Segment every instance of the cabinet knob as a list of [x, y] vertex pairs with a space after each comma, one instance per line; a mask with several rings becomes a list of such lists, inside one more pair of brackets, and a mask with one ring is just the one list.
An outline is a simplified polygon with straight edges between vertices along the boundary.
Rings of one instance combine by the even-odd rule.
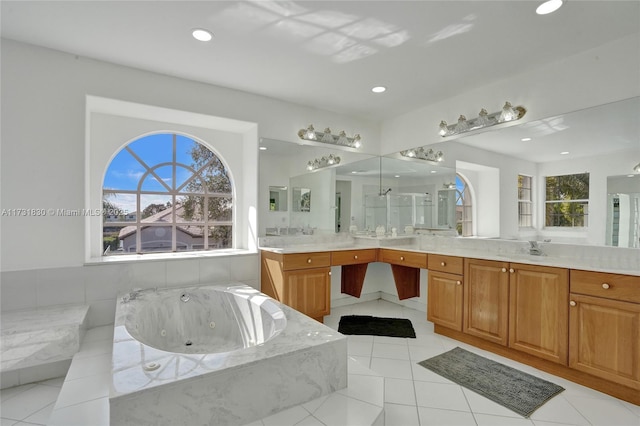
[[309, 264], [313, 262], [312, 261], [311, 258], [308, 258], [307, 260], [307, 264], [308, 262]]
[[445, 262], [441, 262], [441, 266], [445, 267], [444, 266], [447, 264]]
[[572, 301], [569, 302], [570, 306], [576, 306], [576, 302], [572, 300]]
[[603, 283], [602, 286], [603, 289], [609, 289], [610, 287], [611, 286], [607, 283]]
[[503, 268], [501, 269], [503, 273], [508, 271], [507, 270], [506, 268], [505, 268]]
[[330, 272], [329, 270], [328, 275], [331, 276], [332, 272], [331, 274], [331, 270]]
[[405, 259], [404, 256], [401, 256], [400, 259], [402, 261], [406, 260]]
[[461, 285], [463, 283], [459, 280], [457, 281], [456, 282], [457, 285]]
[[510, 268], [509, 271], [510, 273], [514, 273], [515, 272], [513, 268]]
[[356, 255], [354, 255], [354, 259], [356, 259], [357, 261], [358, 257], [357, 255]]

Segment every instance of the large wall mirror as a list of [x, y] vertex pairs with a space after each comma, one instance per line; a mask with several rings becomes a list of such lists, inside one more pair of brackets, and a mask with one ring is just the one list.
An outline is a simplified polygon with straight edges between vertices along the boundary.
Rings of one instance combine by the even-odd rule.
[[[452, 229], [458, 234], [484, 238], [531, 239], [624, 247], [639, 247], [640, 219], [637, 204], [640, 191], [640, 175], [632, 169], [640, 160], [640, 97], [634, 98], [534, 121], [494, 128], [484, 132], [475, 132], [456, 138], [441, 139], [434, 127], [433, 138], [426, 137], [423, 142], [444, 152], [445, 162], [436, 164], [421, 160], [405, 158], [396, 152], [382, 157], [333, 149], [329, 146], [309, 146], [296, 143], [263, 139], [260, 144], [268, 149], [260, 153], [260, 206], [268, 206], [269, 186], [286, 186], [290, 188], [308, 188], [313, 200], [309, 212], [293, 211], [290, 192], [287, 212], [260, 212], [261, 235], [292, 230], [297, 233], [313, 230], [328, 232], [373, 232], [382, 225], [388, 234], [394, 227], [401, 236], [407, 226], [433, 231]], [[588, 227], [565, 229], [545, 225], [545, 177], [589, 172]], [[520, 204], [518, 184], [520, 175], [532, 177], [532, 226], [521, 226], [518, 208]], [[309, 161], [330, 154], [341, 156], [340, 164], [310, 172], [305, 169]], [[468, 194], [469, 205], [460, 205], [461, 193]]]
[[[640, 177], [633, 167], [640, 162], [640, 97], [628, 99], [547, 118], [468, 135], [449, 141], [448, 153], [456, 158], [457, 172], [469, 177], [475, 194], [474, 224], [477, 236], [516, 239], [549, 239], [553, 242], [582, 243], [592, 245], [612, 245], [620, 247], [638, 247], [638, 235], [640, 231], [640, 221], [634, 195], [640, 192]], [[588, 226], [581, 228], [562, 228], [551, 226], [545, 222], [546, 178], [550, 176], [572, 175], [589, 173]], [[532, 177], [533, 226], [527, 228], [519, 225], [518, 174]]]

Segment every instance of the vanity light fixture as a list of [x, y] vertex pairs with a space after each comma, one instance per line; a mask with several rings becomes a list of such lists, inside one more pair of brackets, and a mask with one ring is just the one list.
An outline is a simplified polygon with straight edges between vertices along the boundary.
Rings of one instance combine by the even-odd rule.
[[430, 148], [426, 150], [422, 147], [405, 150], [400, 152], [401, 155], [410, 158], [414, 158], [428, 161], [433, 162], [440, 162], [444, 161], [444, 155], [442, 151], [435, 151]]
[[318, 169], [328, 167], [339, 164], [341, 160], [339, 156], [335, 156], [331, 154], [328, 156], [323, 156], [307, 163], [306, 169], [309, 171], [317, 170]]
[[456, 124], [448, 125], [445, 121], [441, 121], [439, 128], [439, 134], [443, 137], [450, 136], [492, 126], [506, 122], [518, 120], [524, 116], [526, 112], [525, 108], [521, 106], [514, 107], [507, 100], [501, 111], [489, 114], [484, 108], [480, 111], [477, 118], [467, 119], [464, 115], [460, 115]]
[[309, 125], [308, 128], [299, 130], [298, 135], [301, 139], [311, 141], [326, 143], [353, 148], [361, 148], [361, 138], [359, 134], [355, 134], [352, 138], [347, 136], [344, 130], [337, 135], [333, 135], [330, 128], [325, 128], [324, 132], [319, 132], [314, 129], [313, 125]]

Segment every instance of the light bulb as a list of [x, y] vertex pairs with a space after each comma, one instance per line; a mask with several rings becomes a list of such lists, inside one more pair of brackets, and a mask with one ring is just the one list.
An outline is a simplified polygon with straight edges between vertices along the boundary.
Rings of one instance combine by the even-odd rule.
[[327, 160], [327, 162], [329, 165], [333, 165], [335, 162], [334, 156], [331, 154], [330, 154]]
[[359, 134], [355, 134], [353, 140], [353, 146], [356, 148], [360, 148], [361, 146], [360, 138], [361, 140], [361, 138]]
[[476, 119], [476, 124], [480, 127], [484, 127], [490, 124], [488, 117], [487, 118], [488, 112], [483, 107], [479, 113], [477, 121]]
[[416, 155], [415, 151], [411, 149], [407, 151], [407, 156], [411, 157], [415, 157]]
[[309, 125], [306, 132], [305, 138], [309, 140], [315, 140], [316, 138], [315, 130], [314, 129], [313, 125]]
[[308, 171], [312, 171], [313, 169], [313, 165], [311, 161], [309, 161], [306, 168]]
[[503, 107], [499, 120], [499, 122], [505, 122], [514, 120], [517, 116], [517, 115], [513, 108], [511, 104], [507, 101]]
[[455, 128], [456, 133], [461, 133], [469, 130], [469, 126], [464, 115], [460, 115], [458, 122]]
[[449, 130], [446, 122], [442, 120], [439, 126], [439, 134], [444, 137], [445, 136], [449, 133]]
[[337, 143], [340, 145], [348, 145], [349, 143], [348, 139], [344, 130], [339, 133], [339, 137]]

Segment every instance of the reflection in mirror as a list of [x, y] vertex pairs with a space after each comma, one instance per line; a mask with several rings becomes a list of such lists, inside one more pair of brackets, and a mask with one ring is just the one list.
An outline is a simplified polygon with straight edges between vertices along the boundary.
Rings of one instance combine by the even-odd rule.
[[311, 191], [309, 188], [305, 188], [293, 187], [292, 201], [293, 211], [298, 212], [311, 212]]
[[288, 195], [287, 186], [269, 186], [269, 211], [288, 211]]
[[607, 212], [606, 235], [606, 245], [621, 247], [640, 248], [640, 174], [631, 174], [622, 176], [608, 176], [607, 181]]
[[[351, 197], [350, 188], [336, 181], [336, 168], [344, 166], [370, 158], [379, 158], [350, 148], [343, 149], [318, 143], [308, 142], [291, 142], [260, 138], [259, 175], [259, 219], [260, 227], [259, 236], [276, 235], [306, 234], [316, 231], [334, 232], [347, 231], [351, 223]], [[288, 187], [288, 210], [269, 211], [271, 193], [269, 185]], [[307, 164], [317, 158], [328, 157], [330, 155], [341, 157], [340, 164], [311, 171], [307, 171]], [[308, 210], [302, 212], [299, 200], [294, 200], [293, 188], [307, 188], [313, 196], [313, 210], [309, 204]], [[377, 160], [375, 169], [377, 174], [379, 163]]]
[[372, 234], [383, 227], [386, 235], [400, 234], [413, 233], [413, 229], [428, 231], [448, 230], [455, 227], [455, 207], [447, 212], [449, 216], [440, 220], [444, 225], [439, 225], [437, 206], [434, 201], [437, 196], [437, 189], [442, 187], [444, 183], [455, 180], [455, 171], [431, 162], [420, 160], [405, 160], [397, 158], [381, 157], [352, 164], [350, 167], [341, 167], [337, 169], [337, 181], [348, 181], [355, 190], [351, 191], [352, 198], [351, 231]]
[[[467, 180], [473, 195], [473, 224], [475, 236], [530, 240], [535, 239], [576, 244], [613, 245], [612, 229], [613, 223], [609, 217], [611, 201], [607, 194], [620, 192], [631, 193], [640, 192], [640, 187], [636, 181], [636, 189], [629, 191], [605, 191], [608, 177], [633, 172], [633, 168], [640, 160], [640, 96], [520, 124], [454, 138], [447, 138], [448, 147], [444, 150], [448, 158], [454, 158], [457, 172]], [[575, 174], [589, 172], [590, 186], [588, 201], [589, 224], [585, 228], [572, 230], [545, 226], [545, 177]], [[526, 227], [520, 225], [518, 190], [517, 185], [519, 175], [531, 176], [532, 182], [532, 223]]]

